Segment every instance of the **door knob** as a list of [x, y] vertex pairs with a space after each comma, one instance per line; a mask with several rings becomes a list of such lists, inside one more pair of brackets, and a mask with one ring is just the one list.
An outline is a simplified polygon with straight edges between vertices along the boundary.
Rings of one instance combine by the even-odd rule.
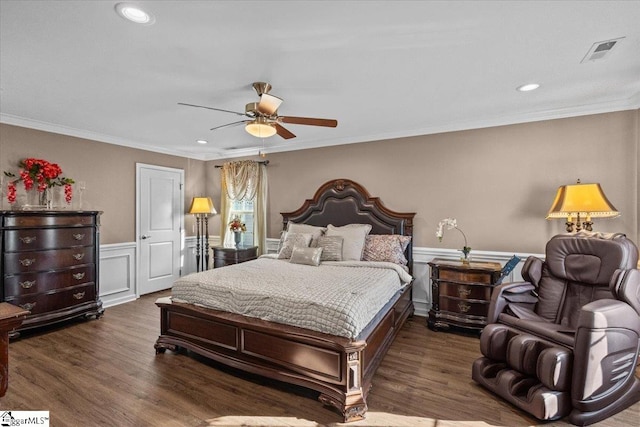
[[144, 239], [152, 238], [151, 237], [150, 235], [142, 235], [141, 238], [141, 239], [145, 240]]

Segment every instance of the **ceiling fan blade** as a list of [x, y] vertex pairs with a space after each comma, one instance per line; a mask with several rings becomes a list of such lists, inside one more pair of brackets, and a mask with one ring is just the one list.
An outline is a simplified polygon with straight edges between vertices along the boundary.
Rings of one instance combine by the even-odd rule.
[[280, 105], [282, 104], [283, 100], [275, 96], [265, 93], [260, 96], [260, 100], [257, 106], [257, 110], [261, 113], [265, 115], [271, 116], [275, 114]]
[[243, 121], [238, 121], [215, 127], [214, 127], [210, 129], [211, 131], [227, 127], [236, 126], [240, 124], [245, 123], [251, 122], [251, 120], [241, 120]]
[[198, 105], [185, 103], [178, 102], [178, 105], [188, 106], [213, 110], [217, 111], [226, 112], [243, 116], [247, 116], [245, 115], [247, 114], [234, 111], [216, 108]]
[[329, 127], [337, 127], [337, 120], [331, 119], [312, 118], [304, 117], [282, 116], [278, 118], [280, 122], [286, 123], [304, 125], [320, 126]]
[[290, 139], [295, 137], [297, 136], [279, 124], [278, 123], [274, 123], [275, 128], [278, 135], [285, 139]]

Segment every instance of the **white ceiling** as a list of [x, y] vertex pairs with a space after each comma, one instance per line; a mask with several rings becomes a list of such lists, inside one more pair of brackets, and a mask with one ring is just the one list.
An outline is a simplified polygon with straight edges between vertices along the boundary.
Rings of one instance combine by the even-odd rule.
[[[240, 125], [211, 132], [209, 128], [241, 119], [237, 115], [176, 105], [180, 101], [242, 112], [246, 103], [259, 100], [250, 83], [261, 80], [273, 84], [272, 94], [284, 99], [279, 114], [338, 119], [338, 128], [286, 125], [298, 137], [287, 141], [277, 136], [264, 140], [265, 152], [284, 151], [621, 110], [640, 108], [640, 1], [456, 1], [133, 1], [156, 16], [155, 24], [143, 27], [124, 20], [114, 12], [115, 1], [0, 1], [0, 122], [205, 160], [256, 154], [263, 141], [248, 135]], [[595, 42], [625, 37], [603, 60], [580, 63]], [[516, 86], [531, 82], [542, 84], [538, 91], [517, 93]], [[208, 145], [196, 144], [197, 139], [208, 139]]]

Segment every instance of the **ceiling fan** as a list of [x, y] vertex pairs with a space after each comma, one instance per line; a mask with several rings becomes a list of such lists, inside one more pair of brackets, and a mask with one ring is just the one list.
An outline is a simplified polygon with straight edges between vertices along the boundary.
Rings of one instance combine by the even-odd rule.
[[269, 83], [261, 82], [254, 82], [252, 85], [260, 98], [259, 102], [251, 102], [246, 104], [244, 113], [223, 109], [179, 102], [180, 105], [202, 108], [230, 113], [246, 117], [246, 119], [211, 128], [213, 130], [245, 124], [245, 130], [252, 135], [261, 138], [265, 138], [277, 134], [285, 139], [290, 139], [297, 136], [282, 126], [281, 123], [329, 127], [337, 127], [337, 120], [316, 118], [287, 116], [279, 116], [277, 111], [283, 100], [268, 93], [272, 87]]

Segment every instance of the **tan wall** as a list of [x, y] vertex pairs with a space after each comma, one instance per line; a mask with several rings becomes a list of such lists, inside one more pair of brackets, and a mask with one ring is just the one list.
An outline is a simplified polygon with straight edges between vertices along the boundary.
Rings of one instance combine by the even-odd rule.
[[[640, 241], [638, 221], [640, 177], [640, 110], [620, 112], [391, 140], [273, 154], [269, 154], [269, 237], [278, 237], [281, 226], [280, 212], [295, 210], [325, 181], [339, 177], [353, 179], [366, 187], [373, 196], [378, 196], [390, 209], [416, 212], [415, 241], [417, 246], [455, 248], [462, 247], [461, 237], [447, 232], [442, 243], [437, 242], [435, 231], [438, 221], [447, 216], [455, 217], [466, 234], [473, 249], [524, 252], [543, 252], [545, 241], [564, 229], [562, 220], [548, 221], [544, 218], [558, 186], [574, 182], [579, 178], [584, 182], [600, 182], [609, 199], [623, 214], [620, 218], [596, 220], [595, 229], [599, 231], [620, 231]], [[185, 169], [185, 212], [193, 195], [209, 194], [218, 207], [220, 199], [219, 161], [204, 162], [7, 125], [0, 124], [0, 171], [17, 170], [16, 163], [23, 157], [40, 157], [59, 163], [67, 176], [87, 182], [85, 198], [87, 208], [103, 210], [102, 244], [135, 241], [135, 162]], [[216, 217], [211, 220], [211, 235], [219, 234], [220, 220]], [[192, 231], [191, 217], [186, 215], [186, 234]]]
[[[135, 241], [135, 186], [136, 162], [181, 169], [185, 170], [185, 212], [192, 197], [204, 192], [205, 183], [205, 162], [130, 148], [4, 124], [0, 124], [0, 171], [18, 172], [17, 162], [26, 157], [42, 158], [60, 164], [64, 175], [77, 181], [84, 180], [87, 188], [83, 196], [83, 208], [104, 211], [101, 220], [101, 244], [118, 243]], [[185, 229], [191, 231], [191, 216], [185, 217]], [[5, 199], [3, 207], [9, 207]]]
[[[393, 210], [415, 212], [415, 245], [427, 247], [462, 248], [461, 235], [445, 233], [444, 241], [440, 244], [434, 234], [438, 223], [444, 217], [455, 217], [473, 249], [541, 253], [547, 240], [553, 235], [564, 231], [564, 222], [560, 220], [546, 221], [545, 217], [558, 186], [573, 183], [579, 178], [584, 182], [599, 182], [609, 199], [623, 215], [617, 219], [595, 219], [594, 230], [625, 233], [639, 242], [638, 211], [639, 111], [628, 111], [399, 139], [273, 154], [269, 154], [269, 237], [278, 237], [281, 226], [280, 212], [296, 210], [323, 183], [334, 178], [347, 178], [356, 180]], [[212, 167], [218, 162], [207, 162], [210, 189], [219, 189], [219, 170]]]

